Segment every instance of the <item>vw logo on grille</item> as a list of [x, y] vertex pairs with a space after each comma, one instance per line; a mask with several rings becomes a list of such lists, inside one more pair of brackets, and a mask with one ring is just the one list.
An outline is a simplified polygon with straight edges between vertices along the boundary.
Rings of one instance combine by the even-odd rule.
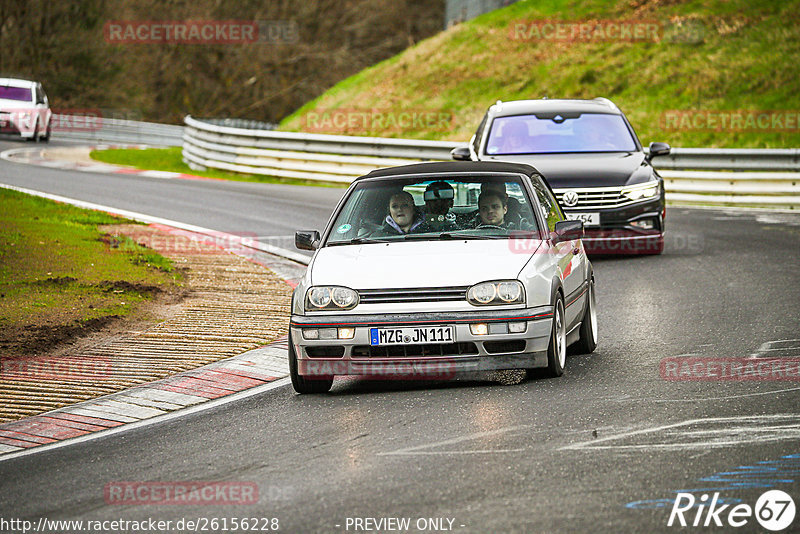
[[573, 207], [577, 205], [579, 200], [578, 193], [573, 190], [567, 190], [563, 195], [562, 200], [565, 206], [569, 207]]

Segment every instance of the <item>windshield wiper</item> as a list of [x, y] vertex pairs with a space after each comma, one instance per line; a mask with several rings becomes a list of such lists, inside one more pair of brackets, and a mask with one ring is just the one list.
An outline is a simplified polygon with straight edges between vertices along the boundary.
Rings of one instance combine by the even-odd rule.
[[357, 237], [349, 240], [328, 242], [327, 245], [331, 246], [344, 245], [358, 244], [377, 243], [387, 243], [393, 241], [386, 239], [371, 238], [365, 237]]
[[408, 234], [403, 237], [404, 240], [449, 240], [472, 239], [501, 239], [509, 237], [505, 235], [493, 235], [477, 234], [454, 232], [443, 232], [439, 234]]

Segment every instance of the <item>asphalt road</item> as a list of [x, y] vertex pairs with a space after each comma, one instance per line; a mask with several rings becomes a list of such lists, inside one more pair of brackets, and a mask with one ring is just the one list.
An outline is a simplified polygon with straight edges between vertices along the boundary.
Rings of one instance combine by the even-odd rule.
[[[0, 165], [0, 183], [8, 184], [172, 220], [234, 234], [256, 237], [264, 243], [294, 249], [294, 231], [300, 229], [323, 229], [334, 206], [344, 192], [345, 188], [309, 187], [210, 180], [155, 179], [121, 174], [98, 175], [91, 173], [44, 168], [18, 164], [2, 161]], [[31, 143], [9, 140], [7, 136], [0, 138], [0, 152], [13, 148], [34, 147]], [[53, 141], [52, 146], [66, 146], [72, 143]]]
[[[682, 489], [752, 506], [767, 489], [784, 490], [800, 505], [800, 455], [800, 421], [800, 379], [772, 371], [771, 380], [669, 380], [674, 358], [722, 358], [741, 365], [771, 356], [791, 367], [800, 357], [800, 216], [673, 208], [666, 213], [669, 235], [663, 256], [594, 259], [601, 340], [595, 354], [568, 356], [566, 374], [562, 378], [529, 380], [514, 386], [502, 386], [477, 378], [441, 383], [340, 380], [329, 395], [296, 396], [288, 386], [181, 418], [0, 463], [0, 519], [163, 520], [258, 517], [279, 519], [280, 532], [435, 532], [429, 519], [444, 518], [440, 526], [458, 532], [665, 532], [693, 530], [667, 526], [673, 501]], [[323, 189], [212, 182], [188, 182], [62, 172], [0, 163], [0, 181], [223, 230], [279, 235], [300, 227], [321, 228], [340, 192]], [[256, 505], [116, 505], [104, 499], [104, 490], [122, 481], [221, 481], [255, 483], [260, 493]], [[379, 529], [364, 519], [410, 518], [409, 530]], [[714, 531], [765, 532], [752, 516], [741, 529], [726, 524], [730, 507], [719, 516], [724, 525]], [[698, 507], [684, 513], [691, 525]], [[800, 517], [786, 531], [800, 531]]]

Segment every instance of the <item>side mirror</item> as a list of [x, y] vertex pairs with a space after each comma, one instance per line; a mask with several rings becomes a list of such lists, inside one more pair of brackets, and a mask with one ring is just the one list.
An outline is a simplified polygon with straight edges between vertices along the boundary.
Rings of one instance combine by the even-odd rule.
[[669, 144], [661, 142], [651, 142], [649, 146], [649, 158], [652, 159], [653, 157], [670, 155], [671, 149]]
[[565, 241], [569, 241], [583, 238], [584, 234], [584, 225], [583, 221], [577, 220], [568, 220], [564, 221], [557, 221], [555, 227], [555, 235], [553, 238], [554, 243], [557, 243]]
[[467, 161], [471, 161], [471, 156], [469, 147], [464, 146], [462, 147], [458, 147], [450, 151], [452, 160]]
[[319, 244], [321, 238], [319, 232], [315, 230], [310, 231], [297, 231], [295, 234], [295, 244], [296, 248], [304, 250], [316, 250]]

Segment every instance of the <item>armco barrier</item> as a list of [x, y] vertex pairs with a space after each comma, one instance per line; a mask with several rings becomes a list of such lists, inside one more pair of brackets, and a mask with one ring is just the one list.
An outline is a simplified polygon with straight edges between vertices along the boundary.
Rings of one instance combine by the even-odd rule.
[[[183, 140], [183, 160], [195, 170], [213, 168], [245, 173], [346, 183], [358, 176], [377, 168], [428, 160], [450, 160], [450, 150], [464, 143], [298, 133], [224, 126], [186, 116]], [[775, 209], [800, 209], [800, 149], [716, 149], [674, 148], [669, 156], [656, 158], [654, 162], [665, 180], [668, 201], [677, 204], [764, 207]]]
[[54, 139], [64, 139], [108, 143], [133, 144], [142, 144], [158, 146], [182, 146], [184, 126], [126, 120], [99, 116], [92, 121], [83, 116], [55, 115], [52, 120], [53, 128], [52, 135]]

